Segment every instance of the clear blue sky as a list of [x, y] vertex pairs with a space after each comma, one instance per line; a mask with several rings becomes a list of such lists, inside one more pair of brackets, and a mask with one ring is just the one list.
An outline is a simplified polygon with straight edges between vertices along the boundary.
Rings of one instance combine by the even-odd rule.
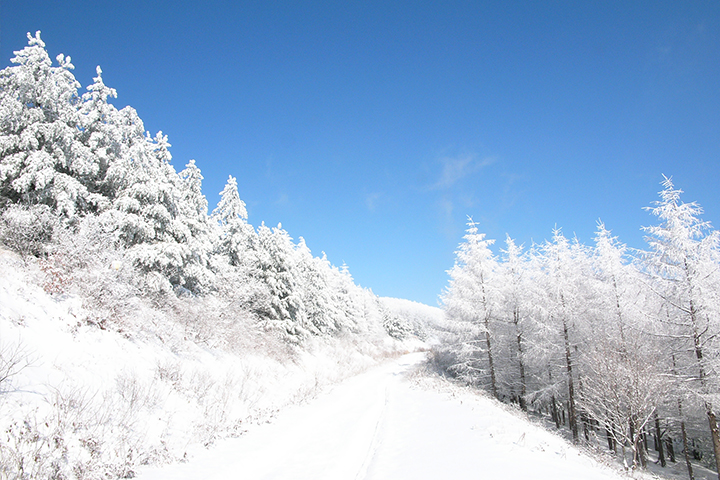
[[324, 250], [335, 265], [346, 263], [357, 282], [383, 296], [401, 297], [435, 305], [470, 214], [490, 237], [503, 241], [507, 232], [525, 245], [548, 238], [554, 225], [590, 244], [598, 217], [631, 247], [644, 247], [640, 226], [655, 222], [642, 208], [657, 199], [662, 173], [673, 176], [686, 201], [698, 201], [706, 210], [705, 218], [720, 227], [720, 1], [573, 1], [313, 2], [28, 1], [6, 0], [0, 7], [0, 56], [3, 68], [27, 42], [25, 34], [39, 29], [51, 55], [71, 54], [82, 89], [91, 82], [96, 64], [103, 68], [105, 83], [119, 91], [115, 105], [136, 107], [148, 131], [168, 134], [176, 168], [195, 158], [205, 177], [204, 188], [212, 209], [229, 174], [236, 176], [253, 225], [281, 223], [295, 239], [302, 235], [317, 256]]

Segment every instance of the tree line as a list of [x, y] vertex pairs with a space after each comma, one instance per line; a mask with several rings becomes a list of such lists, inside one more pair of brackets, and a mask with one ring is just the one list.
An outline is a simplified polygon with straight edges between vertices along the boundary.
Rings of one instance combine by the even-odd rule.
[[593, 247], [565, 237], [560, 229], [553, 230], [552, 239], [524, 250], [509, 237], [499, 256], [490, 249], [494, 241], [486, 238], [471, 218], [441, 301], [450, 321], [445, 343], [435, 351], [438, 363], [446, 371], [489, 392], [498, 399], [517, 403], [522, 410], [545, 414], [559, 428], [565, 426], [575, 442], [606, 445], [611, 452], [631, 453], [632, 468], [647, 465], [650, 437], [661, 464], [682, 454], [692, 480], [692, 457], [710, 459], [716, 469], [720, 464], [720, 443], [716, 415], [719, 399], [720, 319], [720, 235], [701, 219], [702, 209], [697, 203], [684, 203], [670, 178], [664, 178], [659, 200], [646, 209], [659, 223], [644, 228], [648, 249], [632, 251], [599, 222]]
[[[247, 222], [247, 209], [239, 194], [236, 179], [230, 176], [216, 208], [211, 211], [201, 189], [203, 177], [193, 159], [178, 173], [171, 163], [168, 138], [161, 131], [152, 137], [133, 107], [118, 109], [108, 100], [117, 97], [116, 90], [105, 85], [101, 69], [83, 94], [72, 72], [71, 57], [60, 54], [53, 63], [38, 32], [33, 36], [28, 33], [29, 43], [11, 59], [13, 65], [0, 71], [0, 233], [4, 245], [44, 260], [47, 270], [59, 280], [51, 288], [61, 287], [63, 275], [72, 275], [95, 258], [109, 258], [114, 269], [132, 270], [132, 279], [142, 292], [154, 292], [160, 295], [193, 296], [213, 295], [224, 300], [228, 310], [241, 311], [253, 317], [258, 324], [295, 342], [312, 335], [368, 331], [391, 319], [372, 292], [355, 285], [346, 267], [336, 268], [324, 257], [314, 257], [302, 238], [296, 243], [280, 225], [254, 227]], [[63, 235], [72, 238], [60, 248], [53, 248]], [[103, 242], [104, 256], [97, 252]], [[82, 250], [74, 246], [84, 241]]]

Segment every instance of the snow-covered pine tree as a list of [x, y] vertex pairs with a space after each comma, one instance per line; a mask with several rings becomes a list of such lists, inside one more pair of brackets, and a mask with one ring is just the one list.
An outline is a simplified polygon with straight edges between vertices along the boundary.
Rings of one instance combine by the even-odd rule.
[[219, 226], [219, 234], [215, 251], [226, 257], [229, 264], [235, 267], [247, 267], [257, 262], [258, 239], [254, 229], [246, 221], [248, 216], [245, 203], [240, 198], [238, 191], [236, 178], [230, 176], [223, 190], [220, 194], [221, 198], [217, 206], [212, 213], [212, 218]]
[[[555, 373], [563, 378], [567, 388], [567, 403], [568, 423], [575, 442], [579, 441], [576, 380], [578, 374], [576, 357], [582, 335], [579, 331], [582, 314], [586, 304], [583, 300], [584, 286], [589, 275], [589, 263], [585, 247], [576, 241], [572, 243], [564, 236], [559, 228], [554, 228], [552, 242], [546, 241], [542, 247], [543, 274], [545, 301], [544, 330], [547, 335], [548, 347], [552, 349], [555, 355], [560, 355], [563, 367]], [[560, 359], [556, 357], [552, 362]]]
[[74, 67], [70, 58], [61, 54], [57, 56], [58, 66], [53, 67], [38, 30], [34, 36], [28, 35], [29, 45], [22, 50], [14, 52], [16, 56], [11, 60], [15, 65], [0, 71], [0, 207], [10, 203], [30, 205], [45, 204], [57, 212], [71, 218], [75, 216], [77, 210], [84, 210], [90, 202], [87, 190], [77, 177], [93, 174], [94, 164], [81, 150], [78, 140], [78, 91], [79, 85], [71, 71]]
[[177, 202], [178, 208], [178, 216], [189, 231], [187, 242], [193, 260], [185, 265], [185, 277], [190, 278], [195, 278], [198, 284], [208, 287], [213, 281], [213, 275], [210, 268], [210, 256], [214, 249], [214, 239], [217, 234], [216, 226], [212, 223], [208, 214], [208, 202], [201, 189], [203, 177], [200, 170], [196, 165], [194, 160], [190, 160], [186, 166], [178, 175], [180, 180], [178, 192], [180, 196]]
[[142, 134], [143, 124], [133, 109], [126, 107], [118, 113], [128, 121], [121, 126], [127, 133], [123, 154], [110, 165], [108, 175], [114, 191], [113, 207], [122, 214], [118, 216], [118, 225], [128, 249], [127, 255], [135, 265], [155, 278], [154, 273], [160, 273], [168, 283], [156, 284], [160, 290], [177, 286], [196, 291], [202, 290], [204, 279], [196, 277], [198, 260], [194, 256], [190, 244], [192, 234], [180, 212], [179, 202], [183, 195], [180, 185], [180, 179], [170, 163], [167, 138], [160, 131], [154, 138]]
[[528, 342], [525, 354], [528, 377], [528, 400], [535, 410], [547, 410], [558, 429], [563, 422], [562, 407], [566, 383], [560, 370], [562, 363], [562, 343], [558, 337], [558, 331], [552, 313], [553, 305], [548, 295], [549, 283], [543, 245], [533, 244], [526, 254], [523, 276], [529, 287], [521, 292], [529, 309], [528, 320], [525, 326], [532, 341]]
[[510, 327], [511, 332], [507, 339], [514, 338], [513, 345], [507, 348], [512, 352], [511, 357], [512, 361], [509, 367], [514, 371], [508, 375], [511, 380], [511, 396], [517, 398], [519, 406], [523, 411], [527, 411], [526, 397], [527, 393], [527, 381], [525, 352], [527, 348], [527, 332], [528, 315], [530, 308], [527, 304], [528, 297], [525, 293], [530, 286], [524, 273], [525, 266], [521, 246], [517, 246], [513, 239], [508, 235], [506, 239], [506, 248], [503, 252], [503, 260], [500, 266], [500, 275], [503, 279], [500, 286], [502, 297], [501, 306], [503, 315]]
[[116, 90], [105, 85], [102, 76], [102, 71], [99, 65], [96, 69], [97, 75], [82, 97], [82, 101], [79, 107], [79, 139], [83, 147], [81, 151], [87, 158], [92, 167], [91, 171], [82, 177], [83, 183], [89, 192], [88, 196], [94, 213], [101, 213], [110, 207], [114, 194], [107, 182], [107, 173], [110, 166], [122, 153], [122, 146], [121, 129], [115, 124], [118, 120], [118, 111], [112, 104], [108, 102], [108, 98], [117, 98]]
[[493, 323], [497, 308], [498, 292], [493, 283], [496, 279], [498, 267], [496, 259], [490, 248], [494, 241], [485, 239], [485, 233], [479, 233], [476, 223], [469, 217], [467, 232], [456, 254], [455, 264], [449, 272], [450, 280], [448, 288], [442, 298], [443, 305], [450, 321], [455, 323], [460, 338], [456, 344], [457, 363], [452, 367], [461, 375], [466, 375], [475, 381], [479, 378], [487, 378], [488, 387], [492, 395], [497, 398], [498, 394], [493, 352]]
[[302, 321], [304, 314], [302, 301], [299, 296], [297, 270], [294, 263], [295, 259], [295, 248], [291, 238], [281, 225], [272, 229], [262, 223], [258, 230], [258, 245], [256, 262], [253, 272], [269, 288], [271, 307], [264, 324], [271, 329], [283, 331], [289, 335], [291, 340], [296, 341], [309, 332], [302, 327]]
[[578, 403], [584, 411], [605, 428], [609, 448], [615, 452], [617, 446], [630, 445], [633, 455], [633, 467], [645, 466], [647, 455], [642, 439], [644, 433], [656, 416], [658, 405], [663, 401], [666, 385], [662, 372], [663, 363], [658, 347], [641, 311], [644, 296], [634, 267], [628, 263], [625, 246], [618, 241], [603, 224], [599, 223], [592, 260], [593, 270], [592, 296], [588, 299], [593, 311], [590, 316], [593, 320], [592, 329], [594, 334], [585, 345], [583, 354], [580, 359], [585, 376]]
[[680, 382], [686, 387], [690, 387], [695, 397], [701, 399], [710, 431], [716, 462], [716, 469], [720, 473], [720, 438], [715, 409], [719, 400], [720, 382], [718, 364], [720, 352], [720, 303], [718, 299], [720, 288], [720, 233], [711, 229], [711, 224], [700, 219], [703, 209], [696, 203], [683, 203], [680, 198], [683, 191], [675, 188], [671, 178], [664, 177], [660, 194], [661, 200], [646, 209], [660, 220], [660, 225], [644, 227], [650, 249], [645, 258], [645, 267], [655, 281], [653, 289], [663, 303], [671, 330], [668, 339], [671, 353], [677, 358], [678, 373], [693, 381]]
[[296, 248], [296, 259], [295, 264], [298, 271], [298, 293], [304, 308], [303, 327], [314, 334], [327, 334], [337, 330], [337, 308], [332, 305], [328, 280], [328, 274], [330, 270], [329, 262], [325, 258], [319, 259], [313, 257], [302, 236]]
[[353, 333], [363, 333], [367, 332], [368, 322], [367, 324], [368, 316], [366, 310], [367, 305], [369, 301], [367, 297], [371, 295], [373, 302], [376, 298], [355, 284], [347, 266], [344, 264], [340, 267], [330, 266], [328, 261], [327, 264], [331, 267], [327, 274], [327, 278], [330, 296], [330, 301], [337, 319], [335, 322], [340, 328]]

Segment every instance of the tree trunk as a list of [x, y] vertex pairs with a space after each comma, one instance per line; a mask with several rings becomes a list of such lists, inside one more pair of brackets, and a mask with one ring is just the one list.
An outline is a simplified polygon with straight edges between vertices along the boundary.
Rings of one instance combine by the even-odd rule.
[[635, 423], [634, 418], [631, 417], [629, 421], [629, 433], [632, 451], [632, 469], [635, 470], [639, 463], [639, 445], [638, 438], [635, 431]]
[[578, 443], [578, 431], [575, 404], [574, 381], [573, 380], [572, 365], [568, 329], [566, 320], [563, 317], [563, 330], [565, 346], [566, 368], [568, 379], [568, 419], [570, 428], [572, 432], [573, 443]]
[[712, 437], [713, 447], [716, 463], [716, 468], [719, 473], [720, 471], [720, 433], [718, 427], [716, 416], [714, 412], [710, 403], [706, 402], [705, 406], [706, 406], [707, 415]]
[[489, 328], [489, 321], [486, 317], [485, 321], [486, 329], [485, 335], [486, 337], [487, 354], [490, 374], [491, 388], [491, 392], [494, 398], [498, 399], [498, 396], [494, 366], [492, 351], [491, 346], [491, 338]]
[[605, 426], [606, 434], [608, 445], [609, 450], [615, 453], [617, 453], [616, 448], [615, 441], [611, 432], [612, 427], [607, 424]]
[[665, 438], [666, 448], [670, 462], [675, 463], [676, 461], [675, 453], [674, 448], [673, 441], [672, 437], [668, 436]]
[[629, 433], [632, 444], [633, 458], [633, 463], [632, 468], [635, 469], [639, 465], [645, 470], [647, 463], [646, 445], [644, 439], [644, 432], [641, 430], [636, 432], [636, 421], [634, 417], [631, 417], [629, 423]]
[[525, 397], [526, 395], [526, 382], [525, 369], [523, 355], [523, 348], [522, 333], [519, 326], [519, 313], [516, 307], [513, 312], [513, 319], [515, 326], [517, 339], [518, 357], [520, 381], [521, 390], [519, 400], [519, 405], [522, 411], [527, 412], [527, 406]]
[[558, 412], [556, 400], [554, 395], [552, 395], [551, 398], [551, 416], [556, 425], [556, 429], [560, 429], [561, 424], [559, 412]]
[[[689, 480], [694, 480], [694, 476], [692, 467], [690, 459], [690, 454], [687, 437], [686, 429], [684, 420], [681, 420], [681, 431], [683, 446], [683, 452], [689, 476]], [[680, 418], [682, 418], [682, 401], [678, 398], [678, 409]], [[673, 366], [674, 364], [674, 356], [673, 358]]]
[[647, 451], [648, 453], [647, 444], [647, 436], [645, 431], [643, 430], [639, 436], [639, 448], [638, 450], [640, 462], [643, 469], [647, 469]]
[[494, 398], [498, 399], [498, 395], [492, 350], [491, 341], [490, 324], [489, 326], [490, 314], [488, 309], [484, 278], [481, 273], [480, 279], [482, 291], [483, 319], [485, 330], [485, 337], [486, 343], [491, 385], [491, 392]]
[[666, 463], [662, 441], [662, 433], [660, 427], [660, 423], [659, 418], [656, 411], [654, 415], [655, 431], [656, 449], [658, 453], [659, 460], [662, 467], [666, 467]]
[[[583, 433], [586, 443], [589, 443], [590, 439], [589, 434], [589, 426], [588, 424], [589, 420], [587, 415], [585, 411], [581, 409], [579, 414], [576, 413], [576, 417], [579, 417], [579, 420], [582, 424]], [[584, 394], [583, 385], [583, 380], [582, 376], [578, 373], [578, 394], [582, 399]], [[576, 356], [578, 355], [578, 348], [576, 344], [574, 349]]]
[[683, 451], [685, 459], [689, 477], [690, 480], [694, 480], [694, 476], [692, 466], [690, 460], [690, 456], [685, 425], [685, 421], [681, 421], [681, 431], [683, 443]]

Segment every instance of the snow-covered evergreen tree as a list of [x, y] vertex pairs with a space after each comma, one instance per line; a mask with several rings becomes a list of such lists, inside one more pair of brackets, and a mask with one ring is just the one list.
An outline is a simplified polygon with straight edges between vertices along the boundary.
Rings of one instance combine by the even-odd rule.
[[295, 258], [295, 248], [291, 238], [281, 225], [272, 229], [262, 223], [258, 230], [258, 254], [254, 271], [261, 281], [268, 286], [270, 293], [271, 309], [268, 313], [265, 323], [269, 328], [282, 330], [296, 339], [308, 332], [302, 327], [303, 305], [299, 296], [297, 272], [294, 264]]
[[456, 254], [456, 263], [449, 272], [450, 278], [449, 285], [442, 299], [448, 318], [456, 323], [460, 336], [457, 346], [457, 363], [453, 368], [463, 375], [467, 375], [477, 381], [480, 377], [486, 383], [493, 396], [498, 396], [493, 347], [493, 333], [499, 295], [495, 283], [498, 267], [496, 259], [490, 248], [494, 241], [486, 239], [484, 234], [479, 232], [476, 223], [470, 219], [464, 240]]
[[521, 246], [517, 246], [514, 240], [508, 235], [506, 239], [506, 248], [503, 252], [504, 258], [500, 265], [501, 285], [501, 309], [506, 325], [507, 336], [506, 341], [509, 353], [508, 364], [504, 369], [511, 398], [517, 398], [520, 409], [527, 411], [526, 397], [528, 380], [527, 375], [527, 361], [526, 357], [529, 316], [531, 307], [528, 303], [529, 297], [526, 293], [531, 286], [527, 281]]
[[79, 107], [79, 139], [82, 145], [82, 155], [86, 156], [92, 168], [87, 175], [83, 175], [83, 183], [89, 192], [89, 197], [92, 202], [92, 211], [99, 213], [110, 207], [114, 194], [107, 182], [107, 173], [111, 163], [121, 155], [123, 142], [121, 131], [116, 124], [119, 119], [117, 110], [112, 104], [108, 102], [108, 98], [117, 98], [116, 90], [105, 85], [102, 76], [102, 71], [99, 65], [96, 69], [97, 76], [93, 80], [93, 84], [87, 87], [87, 91], [82, 97], [82, 101]]
[[15, 65], [0, 71], [0, 193], [0, 205], [22, 202], [27, 205], [44, 204], [61, 214], [71, 218], [75, 216], [77, 210], [83, 210], [94, 200], [89, 198], [87, 190], [77, 177], [93, 174], [94, 166], [88, 157], [82, 153], [78, 140], [78, 115], [77, 106], [80, 101], [78, 94], [79, 85], [71, 71], [74, 67], [70, 58], [61, 54], [57, 56], [58, 65], [54, 68], [38, 31], [34, 36], [28, 35], [29, 45], [16, 53], [12, 61]]
[[680, 382], [686, 388], [690, 388], [696, 398], [701, 399], [710, 430], [718, 471], [720, 471], [720, 435], [716, 415], [716, 407], [720, 398], [717, 393], [720, 387], [718, 360], [720, 353], [720, 305], [717, 298], [720, 287], [720, 233], [711, 229], [710, 223], [699, 219], [703, 209], [696, 203], [683, 203], [680, 198], [682, 191], [675, 188], [671, 178], [665, 177], [660, 194], [661, 200], [647, 210], [659, 219], [660, 225], [645, 227], [650, 250], [645, 257], [647, 271], [654, 279], [653, 289], [662, 301], [669, 325], [670, 352], [676, 356], [677, 373], [692, 381]]
[[245, 204], [240, 198], [238, 191], [236, 178], [230, 176], [221, 194], [221, 198], [217, 206], [213, 211], [212, 218], [219, 226], [219, 234], [216, 251], [227, 258], [230, 265], [237, 267], [243, 266], [248, 267], [257, 262], [258, 239], [254, 229], [246, 221], [248, 215]]
[[605, 428], [609, 448], [615, 452], [617, 445], [629, 445], [633, 454], [633, 468], [646, 463], [647, 454], [642, 438], [644, 432], [656, 415], [658, 406], [663, 400], [667, 383], [662, 375], [663, 360], [659, 353], [658, 346], [642, 314], [644, 296], [635, 267], [628, 263], [625, 245], [621, 244], [603, 224], [599, 223], [592, 260], [594, 273], [590, 303], [593, 308], [591, 314], [593, 335], [585, 345], [581, 360], [584, 374], [578, 402], [586, 413]]

